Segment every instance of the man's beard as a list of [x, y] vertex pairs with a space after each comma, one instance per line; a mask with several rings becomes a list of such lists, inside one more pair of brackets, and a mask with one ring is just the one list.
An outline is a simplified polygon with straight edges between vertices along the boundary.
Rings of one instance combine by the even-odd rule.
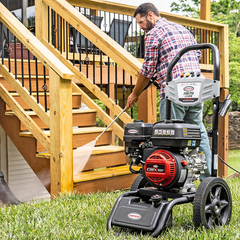
[[146, 17], [146, 28], [143, 29], [146, 33], [152, 29], [154, 25], [152, 22], [150, 22]]

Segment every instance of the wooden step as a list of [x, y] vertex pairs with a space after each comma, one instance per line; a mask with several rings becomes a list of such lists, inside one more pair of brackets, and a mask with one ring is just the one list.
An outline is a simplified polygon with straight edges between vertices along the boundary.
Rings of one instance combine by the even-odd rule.
[[[98, 146], [94, 147], [90, 157], [85, 166], [83, 170], [84, 171], [101, 168], [106, 167], [110, 167], [122, 165], [127, 163], [128, 159], [129, 158], [125, 155], [124, 148], [125, 147], [119, 146], [110, 145], [106, 146]], [[50, 154], [48, 153], [40, 153], [36, 154], [36, 157], [41, 158], [45, 158], [50, 159]]]
[[[110, 168], [100, 169], [92, 171], [84, 172], [74, 175], [74, 190], [75, 190], [81, 193], [87, 193], [101, 191], [107, 192], [111, 191], [130, 188], [133, 182], [137, 175], [130, 172], [129, 169], [129, 165], [125, 165], [121, 166], [115, 167]], [[139, 170], [141, 168], [139, 167], [134, 167], [135, 170]]]
[[[100, 133], [104, 131], [105, 128], [97, 127], [85, 127], [81, 128], [73, 128], [73, 148], [77, 148], [82, 146], [96, 139], [96, 137], [98, 137]], [[96, 143], [96, 146], [105, 145], [110, 145], [111, 141], [112, 134], [112, 130], [110, 127], [99, 139]], [[46, 151], [43, 147], [38, 141], [36, 147], [36, 152], [42, 152]], [[28, 131], [24, 132], [20, 132], [20, 136], [25, 137], [33, 137], [32, 133]], [[50, 131], [48, 130], [44, 130], [46, 131], [42, 131], [48, 136], [50, 136]]]
[[[72, 110], [73, 116], [73, 126], [86, 127], [91, 126], [95, 126], [96, 124], [96, 110], [86, 109], [74, 109]], [[26, 111], [26, 112], [38, 125], [41, 129], [46, 129], [48, 128], [43, 122], [36, 114], [34, 111]], [[4, 113], [8, 116], [15, 116], [14, 112], [10, 111], [8, 111]], [[21, 126], [20, 131], [28, 130], [27, 129], [27, 128], [21, 122], [20, 128]]]
[[[81, 94], [79, 93], [72, 93], [72, 108], [74, 108], [79, 109], [81, 106]], [[19, 94], [14, 92], [15, 93], [10, 93], [21, 106], [22, 108], [31, 110], [31, 109], [25, 101], [21, 98]], [[45, 97], [44, 93], [40, 92], [39, 93], [39, 102], [44, 108], [45, 106]], [[47, 108], [49, 108], [49, 99], [48, 101], [49, 96], [47, 92]], [[37, 99], [37, 95], [35, 92], [31, 94]], [[6, 110], [10, 110], [11, 109], [7, 106], [6, 105]]]
[[[43, 88], [42, 87], [44, 84], [44, 80], [43, 76], [39, 76], [38, 79], [38, 83], [37, 85], [36, 77], [37, 76], [31, 76], [31, 90], [33, 91], [37, 91], [37, 87], [38, 85], [38, 91], [40, 92], [44, 92]], [[2, 77], [0, 77], [0, 82], [8, 91], [13, 92], [15, 91], [7, 81]], [[28, 91], [30, 90], [29, 83], [29, 76], [27, 75], [25, 76], [24, 77], [24, 86]], [[50, 77], [46, 76], [46, 85], [49, 86], [49, 78]], [[22, 84], [22, 76], [18, 75], [17, 78]]]

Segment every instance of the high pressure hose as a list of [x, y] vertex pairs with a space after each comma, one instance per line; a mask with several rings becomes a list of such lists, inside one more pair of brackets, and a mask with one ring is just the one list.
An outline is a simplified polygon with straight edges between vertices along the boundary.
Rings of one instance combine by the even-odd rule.
[[237, 170], [232, 167], [228, 164], [218, 155], [218, 158], [226, 165], [230, 168], [238, 173], [240, 173], [240, 171]]

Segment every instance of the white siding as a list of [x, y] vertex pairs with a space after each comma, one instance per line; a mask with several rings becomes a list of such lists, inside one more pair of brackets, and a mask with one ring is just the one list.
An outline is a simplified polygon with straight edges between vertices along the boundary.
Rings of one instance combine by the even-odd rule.
[[14, 194], [18, 199], [22, 201], [43, 200], [50, 200], [50, 195], [33, 171], [12, 142], [9, 138], [7, 138], [8, 162], [8, 184], [10, 188]]

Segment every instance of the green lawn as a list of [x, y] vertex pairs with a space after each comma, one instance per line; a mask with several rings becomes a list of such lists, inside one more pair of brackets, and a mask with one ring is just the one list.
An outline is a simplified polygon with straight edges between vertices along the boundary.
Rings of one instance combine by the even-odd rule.
[[[152, 239], [147, 235], [138, 234], [125, 231], [115, 233], [106, 231], [106, 223], [111, 210], [117, 198], [122, 192], [122, 191], [111, 193], [100, 193], [83, 196], [74, 194], [68, 194], [49, 202], [33, 202], [29, 204], [0, 208], [0, 239], [78, 239]], [[158, 239], [203, 239], [201, 240], [210, 239], [214, 240], [219, 239], [225, 240], [232, 239], [240, 239], [240, 196], [239, 192], [240, 186], [240, 179], [226, 179], [231, 190], [233, 201], [232, 219], [229, 225], [213, 230], [195, 229], [192, 219], [192, 204], [190, 203], [173, 207], [173, 227], [158, 237]], [[229, 164], [239, 169], [237, 160], [240, 155], [240, 150], [236, 151], [230, 151], [229, 156]]]
[[[228, 162], [229, 160], [229, 165], [236, 169], [236, 170], [240, 171], [240, 150], [230, 150], [228, 156], [229, 157]], [[228, 176], [233, 175], [231, 174], [235, 173], [235, 171], [229, 168], [228, 169]]]

